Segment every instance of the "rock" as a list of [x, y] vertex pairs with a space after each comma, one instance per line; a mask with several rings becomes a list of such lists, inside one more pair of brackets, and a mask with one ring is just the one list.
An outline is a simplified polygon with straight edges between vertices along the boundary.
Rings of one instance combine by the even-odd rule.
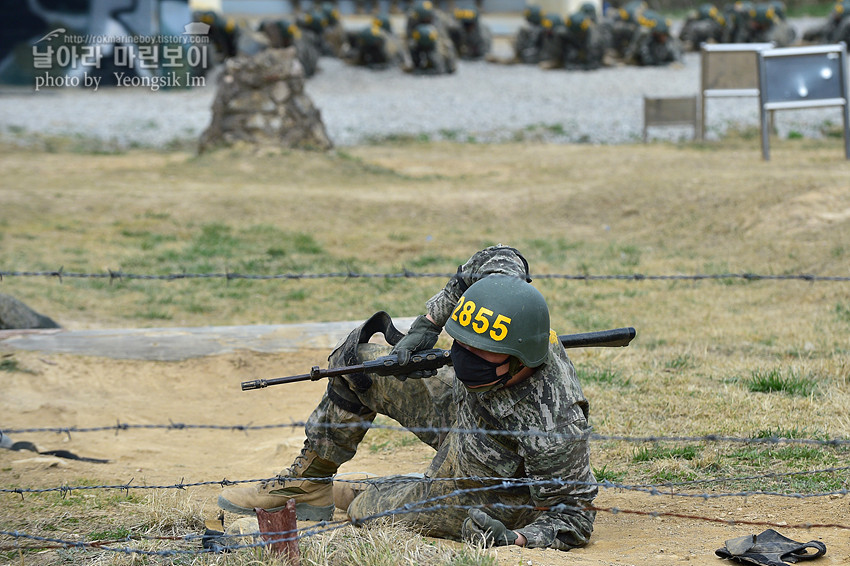
[[0, 330], [15, 329], [31, 329], [54, 328], [62, 328], [55, 321], [48, 317], [36, 312], [20, 301], [9, 295], [0, 293]]
[[218, 88], [212, 108], [213, 114], [212, 121], [200, 139], [200, 152], [218, 147], [244, 143], [255, 146], [323, 150], [331, 149], [333, 145], [328, 136], [319, 111], [304, 91], [304, 70], [293, 47], [265, 49], [254, 54], [245, 54], [229, 59], [218, 80]]

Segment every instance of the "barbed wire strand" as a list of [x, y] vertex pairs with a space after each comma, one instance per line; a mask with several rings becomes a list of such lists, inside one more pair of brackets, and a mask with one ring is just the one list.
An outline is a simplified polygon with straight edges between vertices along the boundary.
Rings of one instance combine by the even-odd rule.
[[[486, 434], [497, 436], [517, 437], [530, 436], [568, 441], [618, 441], [636, 443], [684, 442], [719, 442], [749, 444], [801, 444], [825, 446], [850, 446], [850, 439], [840, 438], [794, 438], [778, 436], [760, 437], [739, 437], [710, 434], [698, 436], [674, 435], [656, 435], [640, 436], [591, 434], [587, 435], [578, 435], [534, 430], [522, 431], [475, 428], [441, 427], [414, 427], [361, 421], [354, 423], [310, 423], [311, 427], [331, 429], [372, 429], [402, 432], [446, 434], [450, 433], [475, 435]], [[171, 422], [167, 424], [137, 424], [123, 423], [119, 421], [115, 424], [89, 427], [41, 427], [0, 429], [3, 434], [8, 435], [30, 433], [51, 433], [64, 434], [70, 439], [72, 433], [88, 433], [110, 431], [117, 432], [135, 430], [202, 430], [247, 431], [287, 428], [303, 428], [309, 424], [305, 421], [259, 425], [247, 424], [224, 425], [206, 424], [192, 424]]]
[[[140, 274], [109, 270], [105, 273], [65, 272], [63, 266], [57, 270], [37, 271], [0, 271], [0, 282], [5, 277], [55, 277], [61, 282], [66, 278], [81, 279], [85, 278], [117, 280], [137, 280], [168, 281], [197, 279], [252, 280], [300, 280], [340, 278], [345, 279], [388, 279], [411, 278], [452, 278], [458, 273], [422, 272], [405, 271], [392, 273], [340, 272], [259, 274], [222, 272], [203, 273]], [[531, 279], [553, 279], [583, 281], [600, 281], [609, 280], [632, 281], [702, 281], [740, 279], [748, 281], [794, 281], [817, 282], [850, 282], [850, 276], [803, 274], [762, 274], [746, 272], [737, 273], [703, 274], [661, 274], [657, 275], [637, 273], [627, 274], [564, 274], [552, 273], [530, 274]]]

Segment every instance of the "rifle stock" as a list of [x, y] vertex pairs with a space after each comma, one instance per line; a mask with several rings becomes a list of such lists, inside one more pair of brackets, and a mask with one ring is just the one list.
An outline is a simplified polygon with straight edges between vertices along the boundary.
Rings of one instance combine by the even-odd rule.
[[[315, 365], [308, 374], [241, 382], [242, 391], [266, 388], [270, 386], [332, 377], [363, 372], [386, 376], [407, 374], [419, 370], [435, 370], [452, 363], [449, 350], [435, 348], [414, 353], [406, 366], [399, 366], [397, 356], [392, 354], [356, 365], [323, 370]], [[625, 327], [608, 330], [557, 336], [564, 348], [599, 347], [627, 347], [636, 334], [634, 327]]]

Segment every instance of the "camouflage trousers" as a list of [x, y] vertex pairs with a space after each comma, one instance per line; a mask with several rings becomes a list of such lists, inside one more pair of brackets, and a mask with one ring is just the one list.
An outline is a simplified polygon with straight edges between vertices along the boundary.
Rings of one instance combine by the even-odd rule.
[[[350, 382], [348, 377], [330, 379], [329, 390], [309, 418], [306, 427], [308, 442], [321, 457], [341, 464], [353, 458], [359, 445], [366, 433], [366, 429], [357, 425], [372, 422], [378, 414], [383, 414], [410, 428], [417, 437], [437, 451], [424, 476], [392, 476], [375, 483], [355, 498], [349, 507], [348, 514], [354, 521], [385, 516], [418, 529], [427, 536], [459, 540], [462, 522], [468, 517], [467, 507], [500, 504], [486, 512], [511, 527], [517, 528], [533, 521], [538, 512], [516, 506], [532, 506], [528, 488], [497, 489], [482, 481], [465, 479], [469, 474], [460, 468], [456, 456], [463, 451], [463, 434], [445, 431], [455, 425], [457, 406], [453, 398], [453, 369], [444, 366], [435, 377], [424, 379], [409, 379], [403, 382], [393, 377], [369, 375], [373, 384], [364, 391], [357, 390], [357, 384]], [[390, 348], [373, 344], [359, 346], [358, 355], [363, 361], [387, 354]], [[358, 401], [365, 407], [358, 414], [342, 408], [331, 400], [331, 396], [341, 396], [350, 401]]]

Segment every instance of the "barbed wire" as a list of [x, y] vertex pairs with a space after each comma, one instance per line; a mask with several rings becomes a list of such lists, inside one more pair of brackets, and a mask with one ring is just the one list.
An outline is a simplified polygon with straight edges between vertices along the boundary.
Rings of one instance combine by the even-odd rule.
[[[405, 269], [401, 272], [387, 273], [373, 273], [349, 271], [343, 272], [311, 273], [252, 274], [227, 272], [197, 273], [143, 274], [109, 270], [104, 273], [64, 272], [64, 266], [57, 270], [35, 271], [10, 271], [0, 270], [0, 282], [5, 277], [56, 277], [61, 283], [64, 278], [77, 278], [109, 279], [110, 283], [116, 280], [144, 280], [169, 281], [195, 279], [254, 280], [298, 280], [339, 278], [344, 279], [388, 279], [411, 278], [452, 278], [458, 273], [444, 272], [416, 272]], [[530, 274], [531, 279], [553, 279], [583, 281], [600, 281], [609, 280], [632, 281], [695, 281], [740, 279], [748, 281], [794, 281], [817, 282], [850, 282], [850, 276], [803, 274], [762, 274], [746, 272], [738, 273], [704, 274], [663, 274], [657, 275], [636, 273], [630, 274], [564, 274], [552, 273]]]
[[[530, 436], [568, 441], [583, 441], [587, 439], [594, 441], [617, 441], [637, 443], [682, 442], [719, 442], [753, 444], [805, 444], [825, 446], [850, 446], [850, 439], [840, 438], [794, 438], [777, 436], [761, 437], [739, 437], [711, 434], [694, 436], [678, 435], [654, 435], [640, 436], [591, 434], [587, 435], [576, 435], [535, 430], [520, 431], [477, 428], [437, 427], [416, 427], [361, 421], [354, 423], [309, 423], [311, 427], [331, 429], [371, 429], [418, 433], [488, 434], [496, 436], [517, 437]], [[248, 424], [223, 425], [209, 424], [192, 424], [171, 422], [167, 424], [137, 424], [123, 423], [119, 421], [115, 424], [89, 427], [44, 427], [0, 429], [4, 435], [28, 433], [51, 433], [64, 434], [70, 439], [72, 433], [87, 433], [113, 431], [117, 434], [122, 431], [137, 430], [216, 430], [249, 432], [255, 430], [265, 430], [285, 428], [302, 428], [309, 424], [305, 421], [295, 421], [284, 423], [258, 425]]]
[[[790, 472], [775, 472], [746, 476], [711, 478], [681, 482], [666, 482], [658, 484], [626, 484], [609, 481], [590, 482], [557, 478], [538, 479], [530, 478], [511, 478], [479, 476], [455, 477], [427, 477], [416, 475], [393, 476], [364, 479], [347, 479], [343, 477], [331, 476], [310, 479], [317, 482], [330, 482], [360, 484], [391, 485], [403, 483], [415, 483], [464, 482], [472, 484], [495, 484], [486, 489], [501, 489], [506, 487], [592, 487], [645, 493], [651, 495], [699, 499], [703, 500], [736, 497], [766, 496], [796, 499], [804, 499], [847, 495], [850, 491], [845, 488], [820, 492], [802, 493], [756, 490], [714, 493], [690, 493], [675, 489], [711, 483], [736, 483], [761, 479], [777, 479], [820, 474], [834, 474], [850, 471], [850, 466], [843, 466]], [[280, 475], [270, 477], [235, 480], [226, 479], [185, 483], [182, 479], [179, 483], [162, 485], [133, 485], [134, 478], [123, 484], [84, 485], [37, 488], [0, 488], [0, 492], [22, 496], [27, 494], [58, 493], [64, 498], [76, 491], [115, 490], [128, 493], [132, 490], [160, 490], [171, 489], [182, 490], [195, 487], [216, 486], [225, 487], [249, 483], [262, 483], [280, 480]], [[461, 493], [473, 493], [478, 488], [471, 488]]]
[[712, 517], [689, 513], [681, 513], [673, 511], [650, 511], [613, 507], [602, 507], [590, 504], [580, 506], [561, 504], [552, 506], [522, 505], [511, 505], [500, 503], [491, 503], [474, 505], [432, 504], [465, 494], [472, 490], [456, 490], [450, 493], [412, 503], [355, 520], [324, 521], [306, 528], [300, 528], [293, 531], [255, 532], [232, 534], [221, 533], [215, 536], [220, 540], [255, 540], [241, 544], [227, 544], [218, 548], [149, 550], [128, 548], [115, 548], [107, 545], [138, 540], [171, 540], [191, 543], [205, 540], [207, 536], [195, 533], [169, 536], [139, 535], [128, 535], [124, 538], [107, 541], [82, 541], [40, 536], [18, 531], [0, 530], [0, 534], [16, 540], [21, 539], [52, 544], [34, 546], [6, 545], [0, 547], [0, 551], [28, 549], [65, 548], [91, 549], [126, 554], [134, 554], [163, 557], [192, 554], [205, 554], [270, 546], [279, 542], [304, 539], [349, 526], [360, 526], [383, 519], [406, 515], [453, 509], [469, 510], [476, 509], [530, 510], [540, 512], [563, 513], [573, 511], [587, 511], [604, 512], [612, 514], [630, 514], [652, 518], [667, 517], [717, 523], [731, 526], [742, 525], [795, 529], [829, 528], [850, 530], [850, 525], [839, 523], [806, 523], [790, 524], [786, 521], [780, 522]]

